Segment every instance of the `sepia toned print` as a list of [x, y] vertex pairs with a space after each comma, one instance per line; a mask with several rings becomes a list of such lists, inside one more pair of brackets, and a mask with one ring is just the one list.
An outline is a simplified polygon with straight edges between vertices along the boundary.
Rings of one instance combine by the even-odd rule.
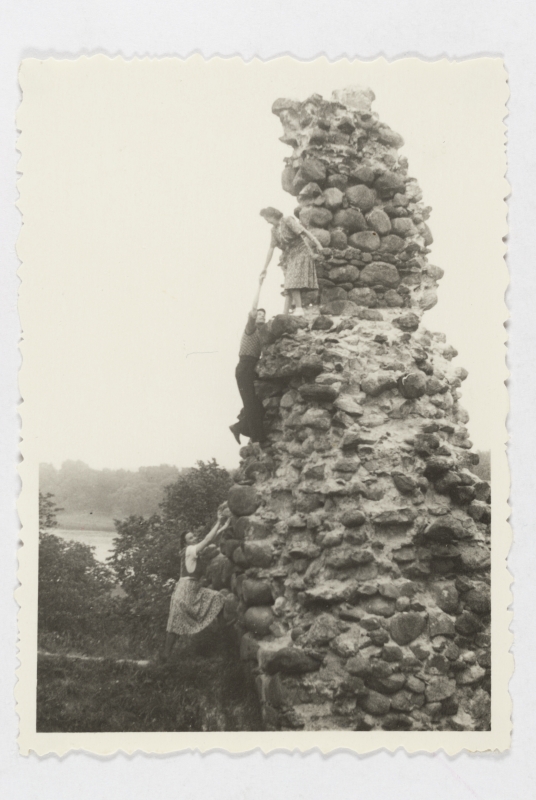
[[[441, 63], [301, 64], [285, 58], [266, 65], [218, 62], [239, 97], [257, 86], [259, 94], [303, 84], [303, 95], [274, 93], [266, 110], [266, 136], [275, 134], [269, 108], [279, 123], [282, 195], [267, 170], [242, 176], [222, 159], [220, 175], [203, 166], [204, 149], [189, 137], [193, 164], [186, 167], [183, 146], [162, 145], [169, 157], [160, 184], [166, 203], [140, 191], [127, 200], [134, 215], [155, 203], [131, 265], [100, 267], [96, 254], [107, 241], [127, 242], [132, 217], [121, 210], [123, 224], [105, 231], [77, 214], [65, 226], [78, 261], [69, 266], [56, 237], [41, 234], [31, 202], [51, 179], [36, 145], [41, 107], [32, 97], [64, 69], [66, 94], [53, 96], [68, 121], [91, 81], [120, 80], [135, 90], [156, 86], [181, 132], [181, 114], [205, 114], [192, 98], [209, 98], [213, 61], [113, 62], [101, 57], [70, 63], [51, 62], [43, 85], [37, 62], [25, 62], [22, 74], [21, 203], [26, 229], [20, 247], [23, 264], [22, 316], [29, 320], [26, 371], [21, 377], [27, 435], [21, 509], [26, 554], [21, 552], [21, 749], [42, 753], [83, 747], [97, 753], [139, 749], [156, 752], [184, 749], [319, 748], [459, 750], [506, 749], [509, 739], [508, 573], [507, 474], [504, 458], [504, 355], [502, 341], [504, 267], [504, 74], [500, 62], [484, 59], [462, 65]], [[436, 264], [434, 214], [405, 150], [416, 118], [400, 133], [376, 110], [382, 94], [394, 93], [410, 67], [417, 78], [467, 108], [470, 80], [478, 87], [489, 140], [478, 145], [488, 160], [472, 156], [475, 174], [459, 169], [469, 196], [483, 197], [476, 174], [493, 187], [486, 200], [503, 230], [473, 222], [473, 236], [494, 258], [469, 260], [448, 296], [447, 328], [456, 334], [464, 287], [490, 267], [474, 319], [491, 335], [466, 347], [478, 376], [468, 397], [483, 413], [475, 426], [464, 406], [464, 388], [472, 378], [446, 332], [435, 330], [443, 277], [459, 258], [471, 227], [452, 227], [444, 209], [438, 227], [446, 262]], [[56, 385], [46, 410], [38, 398], [45, 385], [37, 368], [38, 338], [56, 326], [35, 307], [39, 270], [50, 280], [48, 305], [69, 320], [69, 329], [57, 328], [56, 347], [79, 325], [71, 314], [89, 312], [88, 337], [112, 297], [125, 298], [125, 308], [113, 306], [125, 338], [126, 365], [112, 339], [99, 349], [78, 332], [89, 365], [103, 355], [128, 382], [138, 358], [128, 333], [148, 351], [177, 351], [177, 336], [191, 336], [185, 359], [205, 357], [198, 384], [171, 377], [164, 392], [128, 397], [129, 439], [149, 440], [154, 467], [120, 454], [112, 432], [96, 447], [86, 433], [64, 436]], [[162, 300], [135, 295], [138, 280], [150, 297], [152, 286], [183, 295], [183, 319]], [[240, 212], [256, 235], [235, 240], [236, 265], [224, 246]], [[68, 312], [51, 290], [73, 280], [87, 282], [93, 303], [75, 286]], [[232, 173], [264, 203], [252, 209], [226, 183]], [[79, 415], [82, 431], [98, 416], [89, 401], [96, 390], [86, 384]], [[88, 184], [66, 171], [63, 188], [83, 199]], [[168, 460], [169, 434], [157, 424], [144, 433], [148, 414], [175, 430], [174, 458]], [[141, 380], [158, 385], [160, 372], [142, 352]], [[176, 104], [177, 76], [192, 90], [189, 105]], [[153, 266], [145, 248], [158, 239], [164, 263]], [[96, 237], [85, 253], [73, 231]], [[76, 374], [65, 373], [65, 392], [80, 385]], [[483, 385], [494, 386], [494, 408], [488, 408]], [[184, 180], [166, 192], [169, 170]], [[121, 408], [112, 376], [110, 408]], [[213, 242], [196, 239], [195, 230], [210, 230]], [[122, 125], [132, 109], [113, 108]], [[68, 142], [85, 141], [74, 124]], [[98, 148], [90, 154], [103, 181]], [[219, 218], [206, 212], [204, 202], [215, 203]], [[46, 433], [47, 420], [58, 429], [57, 439]], [[58, 190], [53, 224], [64, 201]], [[140, 147], [134, 132], [123, 147]], [[161, 226], [163, 209], [174, 230]], [[434, 157], [422, 161], [433, 176]], [[178, 377], [192, 369], [177, 362]], [[185, 464], [189, 447], [198, 459]], [[82, 463], [91, 451], [95, 467]], [[173, 331], [165, 345], [160, 330]], [[67, 155], [57, 150], [58, 169]]]

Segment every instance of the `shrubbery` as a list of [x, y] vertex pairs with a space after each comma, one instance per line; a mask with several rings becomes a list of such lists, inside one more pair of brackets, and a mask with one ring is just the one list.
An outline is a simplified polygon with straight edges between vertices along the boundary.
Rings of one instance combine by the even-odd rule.
[[[226, 499], [231, 482], [230, 474], [213, 460], [182, 472], [174, 484], [167, 487], [159, 513], [147, 518], [136, 515], [115, 523], [117, 532], [114, 552], [107, 566], [96, 560], [90, 547], [79, 543], [65, 542], [53, 534], [58, 509], [50, 493], [40, 495], [39, 606], [39, 637], [54, 635], [64, 643], [84, 640], [87, 648], [115, 637], [135, 655], [148, 654], [164, 636], [171, 592], [180, 572], [180, 534], [187, 529], [208, 529], [214, 520], [218, 506]], [[119, 599], [113, 591], [118, 583], [126, 594]]]
[[127, 594], [123, 602], [127, 616], [138, 628], [140, 635], [143, 630], [147, 636], [160, 637], [165, 627], [171, 591], [180, 573], [180, 534], [187, 529], [208, 529], [215, 519], [217, 507], [226, 499], [231, 482], [230, 474], [213, 460], [207, 463], [198, 462], [197, 466], [181, 474], [175, 483], [166, 488], [164, 499], [160, 506], [160, 512], [147, 519], [139, 516], [132, 516], [123, 521], [116, 521], [117, 537], [115, 541], [115, 549], [110, 562], [120, 584]]
[[56, 525], [56, 514], [58, 510], [50, 493], [39, 494], [39, 535], [38, 630], [41, 639], [48, 634], [59, 638], [63, 641], [74, 641], [86, 636], [99, 636], [109, 631], [115, 606], [110, 594], [114, 586], [114, 576], [110, 568], [96, 560], [90, 547], [80, 543], [66, 542], [50, 532]]

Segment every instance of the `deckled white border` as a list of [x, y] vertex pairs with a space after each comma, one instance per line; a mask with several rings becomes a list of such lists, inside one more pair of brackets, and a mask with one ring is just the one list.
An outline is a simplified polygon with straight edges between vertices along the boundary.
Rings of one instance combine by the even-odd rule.
[[[511, 576], [505, 565], [512, 537], [508, 521], [509, 474], [506, 456], [498, 460], [497, 451], [504, 452], [507, 439], [506, 427], [496, 433], [492, 446], [494, 457], [492, 481], [493, 515], [492, 548], [492, 730], [488, 732], [396, 732], [381, 731], [361, 732], [327, 731], [211, 733], [77, 733], [48, 734], [35, 732], [37, 545], [37, 462], [35, 446], [36, 429], [32, 427], [31, 401], [31, 375], [24, 360], [32, 343], [21, 345], [23, 362], [19, 378], [21, 394], [25, 400], [21, 408], [23, 428], [21, 451], [24, 459], [19, 470], [23, 485], [18, 507], [22, 525], [23, 548], [19, 552], [19, 578], [21, 585], [15, 596], [20, 605], [19, 620], [21, 665], [17, 673], [18, 683], [15, 691], [20, 722], [19, 746], [22, 754], [33, 752], [42, 755], [53, 752], [60, 755], [72, 750], [85, 750], [102, 755], [122, 751], [130, 754], [140, 750], [149, 753], [164, 753], [191, 750], [207, 751], [217, 749], [243, 753], [259, 748], [266, 753], [281, 749], [307, 751], [318, 748], [323, 754], [343, 749], [364, 753], [384, 748], [391, 752], [401, 747], [410, 752], [443, 750], [451, 755], [462, 751], [504, 751], [509, 747], [511, 730], [511, 705], [508, 683], [513, 671], [513, 658], [509, 652], [513, 638], [508, 628], [512, 614], [507, 610], [512, 598], [510, 590]], [[22, 280], [19, 307], [24, 332], [31, 320], [31, 309], [25, 295], [25, 263], [31, 260], [31, 245], [23, 229], [18, 245], [18, 253], [23, 262], [19, 273]], [[446, 68], [471, 70], [471, 65], [480, 59], [458, 62], [437, 61], [432, 64], [413, 58], [403, 60], [430, 71]], [[508, 399], [504, 383], [509, 376], [505, 363], [496, 383], [501, 388], [493, 402], [502, 408], [505, 420], [508, 410]], [[500, 59], [488, 59], [491, 67], [503, 73], [503, 101], [497, 123], [503, 125], [508, 94], [504, 67]], [[24, 98], [18, 117], [18, 125], [22, 132], [20, 143], [22, 173], [29, 132], [25, 128]], [[333, 63], [351, 65], [347, 58], [334, 62], [321, 58], [299, 66], [304, 69], [329, 69]], [[21, 194], [20, 205], [27, 223], [28, 213], [23, 179], [18, 183]], [[504, 201], [504, 225], [501, 231], [494, 230], [497, 240], [507, 235], [506, 206]], [[101, 69], [110, 60], [104, 56], [94, 56], [90, 60]], [[294, 62], [288, 57], [271, 60], [268, 65], [284, 66]], [[506, 158], [504, 150], [496, 154], [501, 166], [501, 175], [506, 174]], [[24, 96], [25, 71], [39, 62], [27, 61], [21, 72], [21, 84]], [[503, 179], [501, 187], [497, 186], [498, 196], [507, 197], [508, 184]], [[504, 259], [502, 280], [505, 290], [509, 280]], [[186, 60], [186, 64], [198, 64], [204, 60], [196, 55]], [[504, 324], [509, 317], [505, 304], [502, 319], [497, 319], [497, 325]], [[240, 58], [220, 59], [222, 69], [228, 61], [241, 62]], [[78, 60], [79, 65], [88, 65], [87, 56]], [[377, 59], [376, 63], [387, 67], [386, 59]], [[506, 246], [501, 243], [501, 253], [504, 258]], [[262, 64], [257, 58], [249, 64]]]

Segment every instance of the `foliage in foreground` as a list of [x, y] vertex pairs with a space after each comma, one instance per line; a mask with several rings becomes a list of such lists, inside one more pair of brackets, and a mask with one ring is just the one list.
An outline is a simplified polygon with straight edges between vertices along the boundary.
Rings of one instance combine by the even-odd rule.
[[218, 731], [261, 730], [262, 726], [255, 691], [234, 649], [229, 647], [222, 635], [212, 632], [210, 637], [205, 637], [204, 652], [199, 642], [182, 642], [172, 665], [164, 670], [154, 666], [141, 667], [135, 664], [114, 662], [110, 660], [96, 661], [71, 660], [65, 657], [40, 657], [38, 665], [37, 732], [162, 731]]
[[177, 481], [166, 489], [164, 499], [160, 506], [160, 513], [147, 518], [133, 516], [123, 521], [116, 521], [117, 538], [110, 564], [127, 596], [123, 601], [130, 624], [156, 639], [165, 628], [171, 591], [180, 573], [180, 536], [185, 530], [208, 529], [215, 519], [217, 507], [226, 499], [231, 482], [230, 474], [213, 460], [207, 463], [199, 461], [196, 467], [186, 471], [178, 477]]
[[58, 509], [50, 493], [39, 494], [39, 566], [38, 589], [38, 628], [40, 638], [47, 635], [59, 637], [64, 641], [76, 642], [85, 636], [102, 636], [112, 631], [115, 604], [110, 594], [114, 586], [113, 574], [110, 568], [96, 560], [91, 547], [77, 542], [67, 542], [50, 532], [56, 527], [56, 514]]

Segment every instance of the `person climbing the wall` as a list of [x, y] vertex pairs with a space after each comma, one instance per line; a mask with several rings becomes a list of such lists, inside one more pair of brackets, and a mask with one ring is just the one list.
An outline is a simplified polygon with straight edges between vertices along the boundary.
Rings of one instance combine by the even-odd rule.
[[241, 435], [249, 437], [251, 442], [258, 443], [262, 446], [267, 442], [263, 422], [264, 411], [262, 404], [255, 391], [256, 367], [262, 351], [264, 330], [266, 326], [265, 321], [265, 310], [257, 308], [261, 290], [266, 274], [269, 261], [267, 261], [259, 277], [259, 283], [242, 337], [239, 352], [239, 362], [236, 368], [235, 375], [240, 395], [243, 402], [243, 407], [238, 417], [238, 421], [229, 427], [239, 445]]
[[289, 314], [293, 305], [295, 316], [303, 316], [302, 297], [302, 291], [318, 289], [318, 284], [315, 266], [315, 257], [310, 242], [319, 251], [323, 248], [318, 239], [293, 216], [284, 217], [282, 213], [275, 208], [269, 207], [262, 210], [260, 214], [272, 227], [271, 241], [266, 262], [265, 271], [270, 262], [275, 248], [280, 248], [282, 252], [280, 263], [284, 273], [284, 289], [285, 297], [284, 314]]
[[198, 633], [215, 620], [223, 609], [224, 597], [218, 592], [203, 586], [200, 581], [202, 569], [199, 554], [229, 526], [231, 519], [229, 515], [225, 522], [226, 509], [219, 509], [216, 522], [210, 531], [200, 542], [196, 543], [196, 536], [191, 530], [181, 535], [180, 564], [180, 575], [172, 595], [171, 599], [163, 661], [168, 661], [179, 635], [190, 635]]

